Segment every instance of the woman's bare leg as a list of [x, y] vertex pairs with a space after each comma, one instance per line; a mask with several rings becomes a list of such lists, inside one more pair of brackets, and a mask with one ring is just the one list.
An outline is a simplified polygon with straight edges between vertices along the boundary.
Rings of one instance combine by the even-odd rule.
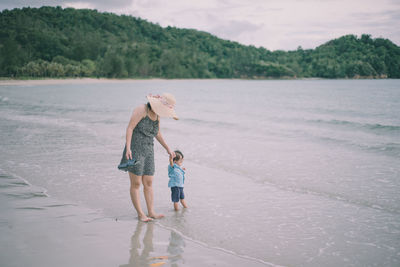
[[143, 184], [144, 188], [144, 196], [146, 201], [148, 213], [148, 216], [152, 218], [158, 219], [164, 217], [164, 215], [162, 214], [156, 214], [154, 210], [154, 197], [152, 184], [154, 176], [148, 176], [144, 175], [142, 179]]
[[129, 175], [131, 184], [130, 187], [130, 194], [132, 202], [137, 212], [138, 216], [141, 221], [148, 221], [150, 218], [147, 217], [143, 211], [141, 207], [140, 200], [140, 187], [142, 179], [142, 176], [138, 176], [128, 171]]

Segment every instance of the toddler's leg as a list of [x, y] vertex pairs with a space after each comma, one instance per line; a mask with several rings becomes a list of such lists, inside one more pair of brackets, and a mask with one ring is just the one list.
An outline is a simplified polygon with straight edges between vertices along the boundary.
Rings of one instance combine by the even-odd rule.
[[179, 210], [179, 188], [177, 187], [171, 187], [171, 199], [173, 203], [174, 207], [174, 210], [177, 211]]
[[181, 199], [180, 201], [182, 205], [184, 208], [188, 208], [187, 203], [186, 205], [185, 199]]
[[180, 201], [183, 207], [186, 208], [187, 208], [187, 206], [185, 200], [184, 188], [182, 186], [180, 189]]

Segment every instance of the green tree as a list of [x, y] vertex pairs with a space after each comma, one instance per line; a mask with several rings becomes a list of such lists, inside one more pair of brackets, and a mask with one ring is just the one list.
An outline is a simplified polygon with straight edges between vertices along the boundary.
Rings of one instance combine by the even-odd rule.
[[114, 77], [118, 78], [133, 77], [196, 78], [246, 78], [321, 77], [325, 78], [380, 77], [400, 78], [400, 48], [389, 40], [381, 38], [373, 39], [369, 34], [362, 34], [359, 39], [356, 35], [347, 35], [330, 41], [314, 49], [304, 49], [299, 46], [295, 51], [270, 51], [261, 47], [245, 46], [235, 42], [220, 39], [206, 32], [172, 27], [163, 27], [135, 17], [108, 13], [101, 13], [95, 10], [53, 7], [4, 10], [0, 12], [0, 76], [10, 77], [19, 76], [46, 77]]

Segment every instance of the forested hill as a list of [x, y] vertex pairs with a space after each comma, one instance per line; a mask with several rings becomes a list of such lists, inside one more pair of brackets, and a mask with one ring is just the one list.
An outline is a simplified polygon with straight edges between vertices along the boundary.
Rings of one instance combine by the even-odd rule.
[[258, 48], [220, 39], [206, 32], [172, 27], [164, 28], [136, 17], [106, 13], [100, 13], [95, 10], [77, 10], [70, 8], [50, 7], [5, 10], [0, 13], [0, 77], [96, 77], [141, 78], [155, 77], [168, 78], [269, 78], [304, 77], [349, 78], [369, 77], [380, 78], [400, 78], [400, 48], [389, 40], [380, 38], [373, 39], [367, 34], [361, 36], [349, 35], [330, 41], [314, 49], [303, 50], [300, 46], [296, 51], [270, 51], [264, 48]]

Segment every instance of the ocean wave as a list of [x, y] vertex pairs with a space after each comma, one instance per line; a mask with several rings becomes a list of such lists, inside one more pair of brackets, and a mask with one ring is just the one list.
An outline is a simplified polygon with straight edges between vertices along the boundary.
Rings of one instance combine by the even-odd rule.
[[45, 113], [48, 115], [53, 115], [57, 116], [61, 114], [72, 113], [100, 112], [104, 112], [104, 107], [84, 106], [73, 105], [63, 104], [49, 103], [45, 103], [41, 101], [37, 103], [25, 102], [20, 102], [10, 101], [9, 97], [4, 97], [0, 96], [0, 103], [2, 103], [13, 111], [16, 112], [22, 112], [25, 114], [41, 114]]
[[282, 185], [273, 183], [269, 181], [267, 182], [269, 185], [273, 184], [280, 189], [294, 192], [304, 194], [308, 194], [317, 196], [333, 200], [347, 203], [358, 206], [363, 207], [379, 210], [394, 214], [400, 214], [400, 210], [398, 207], [386, 205], [386, 206], [379, 204], [375, 203], [375, 202], [348, 196], [342, 193], [338, 193], [326, 191], [321, 189], [301, 187], [289, 186]]
[[342, 126], [353, 127], [351, 128], [365, 129], [377, 132], [396, 132], [400, 133], [400, 126], [396, 125], [387, 125], [376, 123], [377, 124], [371, 123], [363, 123], [355, 122], [344, 120], [337, 120], [333, 119], [335, 120], [308, 120], [307, 122], [314, 124], [336, 125]]
[[202, 160], [195, 163], [201, 166], [207, 166], [207, 168], [211, 168], [236, 175], [237, 175], [251, 179], [256, 183], [276, 188], [279, 190], [301, 194], [317, 196], [318, 197], [341, 202], [346, 203], [357, 206], [367, 208], [383, 211], [393, 214], [400, 214], [400, 206], [380, 203], [378, 202], [380, 201], [364, 199], [360, 197], [342, 192], [337, 192], [313, 186], [305, 186], [299, 183], [295, 184], [282, 182], [282, 180], [278, 180], [272, 179], [266, 176], [260, 176], [258, 179], [254, 179], [255, 176], [243, 169], [233, 168], [229, 165], [217, 164], [209, 162]]
[[[41, 187], [34, 186], [25, 179], [18, 175], [10, 172], [6, 172], [0, 168], [0, 183], [6, 191], [3, 191], [4, 195], [15, 198], [22, 199], [40, 198], [45, 197], [49, 197], [47, 190]], [[18, 191], [12, 190], [13, 191], [6, 190], [14, 187], [20, 187]]]
[[21, 187], [28, 186], [28, 184], [26, 182], [22, 181], [14, 181], [4, 184], [0, 184], [0, 188], [8, 188]]
[[374, 144], [356, 143], [356, 140], [348, 140], [331, 137], [323, 136], [314, 136], [318, 139], [322, 141], [332, 143], [351, 148], [354, 148], [363, 151], [367, 152], [380, 153], [385, 155], [388, 156], [400, 157], [400, 143], [388, 143]]
[[30, 199], [34, 198], [49, 197], [43, 192], [15, 192], [11, 193], [5, 193], [5, 195], [9, 197], [13, 197], [19, 199]]
[[386, 143], [388, 144], [371, 146], [367, 146], [361, 147], [368, 151], [377, 152], [382, 152], [388, 155], [399, 157], [400, 157], [400, 144], [396, 143]]
[[66, 118], [54, 117], [43, 115], [29, 115], [14, 113], [2, 113], [1, 116], [4, 119], [11, 121], [15, 121], [32, 124], [36, 124], [46, 126], [52, 126], [64, 128], [71, 128], [81, 130], [89, 133], [95, 136], [97, 136], [96, 130], [92, 129], [90, 125], [82, 122], [75, 121], [71, 119]]
[[15, 209], [26, 210], [44, 210], [46, 209], [42, 207], [38, 207], [29, 206], [25, 207], [18, 207]]
[[183, 118], [182, 121], [185, 122], [192, 124], [201, 125], [207, 125], [213, 127], [236, 128], [241, 126], [237, 124], [224, 121], [217, 121], [205, 120], [193, 118]]

